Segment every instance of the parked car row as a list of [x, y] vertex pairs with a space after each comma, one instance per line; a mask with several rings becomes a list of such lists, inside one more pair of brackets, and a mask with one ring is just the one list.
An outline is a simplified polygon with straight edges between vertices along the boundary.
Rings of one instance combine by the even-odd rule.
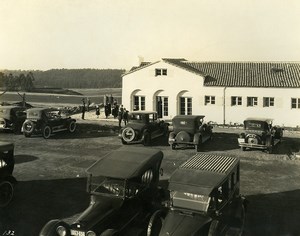
[[[210, 124], [204, 121], [204, 115], [177, 115], [172, 120], [172, 129], [170, 130], [168, 122], [158, 119], [156, 111], [135, 111], [130, 113], [128, 123], [125, 127], [120, 129], [119, 136], [123, 145], [141, 143], [147, 146], [151, 145], [153, 140], [159, 137], [168, 135], [168, 142], [172, 150], [179, 148], [183, 148], [191, 146], [195, 148], [196, 152], [200, 152], [204, 143], [213, 139], [213, 126]], [[282, 139], [284, 129], [278, 126], [272, 126], [272, 119], [256, 118], [249, 118], [244, 121], [244, 131], [238, 136], [238, 143], [242, 151], [244, 151], [248, 148], [255, 148], [265, 150], [270, 154], [273, 150], [273, 149]]]
[[246, 200], [240, 195], [240, 158], [202, 154], [197, 153], [179, 167], [170, 177], [168, 189], [162, 189], [159, 185], [159, 179], [163, 172], [161, 165], [163, 158], [162, 151], [146, 148], [124, 146], [108, 154], [87, 169], [87, 190], [90, 195], [90, 204], [71, 225], [59, 219], [51, 220], [41, 229], [40, 236], [59, 236], [66, 235], [75, 236], [140, 235], [154, 236], [159, 235], [233, 235], [241, 235], [244, 229]]
[[0, 106], [0, 130], [10, 130], [17, 134], [23, 132], [25, 137], [30, 137], [33, 135], [42, 135], [46, 139], [50, 138], [51, 134], [63, 131], [68, 131], [71, 133], [75, 132], [76, 128], [76, 120], [71, 118], [69, 115], [62, 110], [55, 108], [32, 108], [28, 109], [20, 106]]

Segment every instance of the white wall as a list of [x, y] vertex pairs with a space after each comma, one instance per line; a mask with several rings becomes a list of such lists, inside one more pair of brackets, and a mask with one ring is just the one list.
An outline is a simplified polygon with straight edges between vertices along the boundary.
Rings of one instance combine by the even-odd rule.
[[[137, 95], [146, 96], [146, 110], [155, 110], [155, 103], [154, 99], [155, 95], [163, 96], [167, 96], [169, 100], [169, 116], [164, 118], [171, 118], [178, 114], [178, 94], [182, 91], [186, 91], [183, 96], [192, 97], [192, 106], [193, 114], [205, 115], [206, 121], [213, 121], [223, 125], [224, 119], [226, 124], [233, 123], [241, 123], [248, 117], [274, 118], [274, 124], [289, 126], [300, 126], [300, 109], [291, 109], [291, 97], [300, 98], [300, 88], [271, 88], [225, 87], [203, 87], [203, 77], [199, 75], [171, 65], [162, 61], [132, 73], [123, 76], [122, 101], [125, 108], [132, 110], [132, 102], [130, 99], [133, 91], [138, 90]], [[263, 97], [275, 97], [275, 107], [263, 107]], [[231, 106], [231, 96], [242, 96], [242, 106]], [[258, 97], [258, 105], [254, 107], [247, 107], [247, 97]], [[216, 96], [216, 105], [205, 105], [204, 96]], [[168, 76], [155, 76], [155, 68], [167, 69]]]

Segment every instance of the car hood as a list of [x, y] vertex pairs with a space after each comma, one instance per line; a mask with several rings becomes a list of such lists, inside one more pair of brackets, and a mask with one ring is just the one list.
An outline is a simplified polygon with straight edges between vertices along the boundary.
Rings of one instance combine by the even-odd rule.
[[198, 214], [192, 214], [192, 215], [180, 213], [179, 211], [170, 211], [167, 215], [165, 219], [161, 230], [159, 235], [162, 236], [173, 236], [192, 235], [196, 235], [197, 232], [205, 225], [211, 221], [210, 217]]
[[108, 217], [113, 214], [121, 207], [123, 203], [123, 199], [121, 198], [113, 198], [98, 196], [91, 196], [91, 201], [89, 206], [79, 217], [71, 226], [71, 228], [79, 228], [87, 230], [90, 229], [97, 224], [104, 220]]

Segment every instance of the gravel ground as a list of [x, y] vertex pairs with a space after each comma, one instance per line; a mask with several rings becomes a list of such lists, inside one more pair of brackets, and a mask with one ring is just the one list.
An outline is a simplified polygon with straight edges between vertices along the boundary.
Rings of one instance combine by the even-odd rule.
[[[45, 223], [56, 218], [71, 220], [88, 206], [89, 196], [85, 191], [86, 179], [85, 169], [107, 153], [116, 149], [122, 145], [117, 136], [118, 132], [117, 122], [114, 118], [105, 119], [101, 111], [101, 118], [96, 118], [94, 111], [86, 113], [86, 120], [81, 120], [81, 114], [76, 115], [78, 126], [75, 134], [60, 133], [46, 140], [39, 136], [28, 138], [10, 133], [0, 133], [0, 141], [11, 141], [15, 143], [15, 152], [16, 162], [14, 174], [18, 181], [16, 186], [14, 199], [9, 206], [0, 210], [0, 236], [11, 229], [16, 235], [27, 236], [36, 236]], [[237, 139], [240, 129], [214, 127], [214, 139], [203, 146], [202, 152], [241, 157], [241, 192], [250, 202], [246, 218], [246, 226], [244, 235], [300, 235], [300, 230], [298, 223], [300, 216], [300, 160], [298, 156], [300, 144], [300, 135], [296, 132], [286, 132], [282, 142], [275, 150], [275, 154], [270, 154], [257, 150], [241, 152], [237, 143]], [[162, 165], [164, 172], [163, 183], [176, 168], [194, 154], [194, 149], [178, 150], [171, 150], [166, 139], [160, 139], [153, 143], [153, 147], [162, 150], [164, 154], [164, 159]]]

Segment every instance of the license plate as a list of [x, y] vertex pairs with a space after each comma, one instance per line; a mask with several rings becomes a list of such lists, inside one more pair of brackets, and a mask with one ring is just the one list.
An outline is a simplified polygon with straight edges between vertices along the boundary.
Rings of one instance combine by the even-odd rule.
[[85, 232], [80, 231], [76, 230], [72, 230], [71, 228], [71, 235], [74, 236], [85, 236]]
[[238, 138], [238, 142], [240, 143], [244, 143], [245, 141], [246, 140], [242, 138]]

